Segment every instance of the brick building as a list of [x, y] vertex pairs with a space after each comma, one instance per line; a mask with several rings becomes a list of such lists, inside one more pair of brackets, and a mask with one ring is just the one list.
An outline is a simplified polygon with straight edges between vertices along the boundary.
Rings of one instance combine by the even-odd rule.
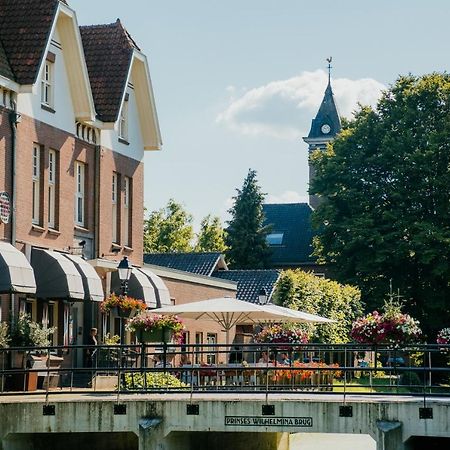
[[[0, 320], [16, 319], [19, 311], [27, 311], [34, 320], [59, 327], [54, 344], [82, 343], [86, 330], [99, 323], [96, 304], [110, 289], [118, 261], [125, 255], [137, 266], [143, 265], [143, 151], [161, 149], [161, 140], [147, 59], [119, 20], [111, 24], [79, 27], [75, 13], [64, 0], [0, 0], [0, 295]], [[147, 294], [143, 300], [167, 303], [168, 297], [157, 276], [148, 271], [136, 271], [131, 284]]]

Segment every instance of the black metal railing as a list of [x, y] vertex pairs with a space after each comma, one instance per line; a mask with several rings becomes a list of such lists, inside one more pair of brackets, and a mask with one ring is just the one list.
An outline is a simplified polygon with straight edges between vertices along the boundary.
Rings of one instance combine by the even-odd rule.
[[296, 344], [267, 344], [195, 345], [153, 344], [79, 346], [57, 346], [34, 348], [17, 347], [0, 350], [0, 395], [71, 393], [83, 392], [136, 393], [213, 392], [217, 393], [230, 392], [278, 393], [289, 392], [323, 394], [358, 394], [436, 396], [450, 396], [450, 345], [412, 345], [403, 347], [354, 345]]

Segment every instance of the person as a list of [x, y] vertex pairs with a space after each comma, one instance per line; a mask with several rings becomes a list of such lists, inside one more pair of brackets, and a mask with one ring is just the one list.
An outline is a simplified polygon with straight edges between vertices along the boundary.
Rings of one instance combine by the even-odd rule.
[[262, 364], [266, 364], [269, 363], [269, 357], [267, 351], [263, 351], [261, 354], [261, 358], [259, 359], [258, 363]]
[[281, 362], [282, 365], [290, 365], [291, 363], [291, 362], [287, 354], [287, 353], [284, 352], [280, 354]]
[[86, 366], [89, 367], [96, 367], [97, 349], [98, 342], [97, 337], [98, 332], [97, 328], [91, 328], [89, 336], [87, 340], [87, 343], [88, 347], [86, 350]]
[[169, 362], [167, 360], [165, 366], [163, 360], [163, 359], [160, 355], [156, 354], [154, 357], [154, 367], [157, 368], [162, 368], [166, 367], [167, 368], [171, 368], [172, 366], [173, 365]]

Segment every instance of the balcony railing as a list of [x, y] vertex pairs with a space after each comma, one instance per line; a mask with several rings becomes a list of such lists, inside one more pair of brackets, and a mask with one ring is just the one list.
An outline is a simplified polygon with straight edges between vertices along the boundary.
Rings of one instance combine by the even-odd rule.
[[450, 357], [450, 345], [418, 345], [401, 347], [353, 345], [285, 344], [178, 345], [161, 343], [155, 344], [113, 345], [25, 348], [0, 349], [0, 395], [79, 393], [93, 392], [126, 393], [172, 393], [187, 392], [193, 394], [197, 392], [234, 393], [274, 393], [345, 394], [435, 396], [450, 396], [450, 368], [448, 364]]

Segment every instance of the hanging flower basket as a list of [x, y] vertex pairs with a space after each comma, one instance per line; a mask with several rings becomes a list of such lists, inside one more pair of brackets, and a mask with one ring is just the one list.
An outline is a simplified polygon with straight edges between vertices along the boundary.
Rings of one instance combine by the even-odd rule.
[[151, 343], [172, 342], [173, 334], [173, 330], [167, 329], [156, 329], [152, 330], [138, 330], [136, 333], [138, 340], [143, 343]]
[[[278, 325], [265, 326], [260, 332], [254, 336], [254, 340], [256, 343], [281, 344], [306, 344], [308, 341], [308, 335], [303, 329], [290, 325]], [[281, 345], [276, 347], [280, 350], [286, 349], [288, 347]]]
[[385, 305], [386, 312], [380, 314], [377, 310], [363, 317], [356, 320], [352, 325], [351, 336], [355, 341], [359, 343], [376, 345], [379, 344], [388, 344], [397, 345], [413, 343], [417, 343], [421, 339], [422, 332], [419, 326], [419, 322], [407, 314], [401, 313], [399, 305]]
[[131, 297], [125, 296], [119, 296], [113, 293], [112, 293], [100, 304], [100, 308], [103, 313], [111, 313], [119, 317], [126, 318], [130, 318], [134, 316], [140, 312], [146, 309], [145, 303], [140, 300], [135, 299]]
[[176, 316], [169, 316], [145, 313], [141, 313], [131, 319], [126, 326], [127, 330], [135, 333], [140, 342], [165, 342], [182, 343], [183, 335], [184, 326], [181, 320]]
[[441, 330], [440, 330], [437, 336], [436, 342], [441, 345], [446, 346], [441, 348], [440, 347], [440, 351], [446, 353], [450, 353], [450, 346], [449, 348], [450, 342], [450, 328], [445, 328]]

